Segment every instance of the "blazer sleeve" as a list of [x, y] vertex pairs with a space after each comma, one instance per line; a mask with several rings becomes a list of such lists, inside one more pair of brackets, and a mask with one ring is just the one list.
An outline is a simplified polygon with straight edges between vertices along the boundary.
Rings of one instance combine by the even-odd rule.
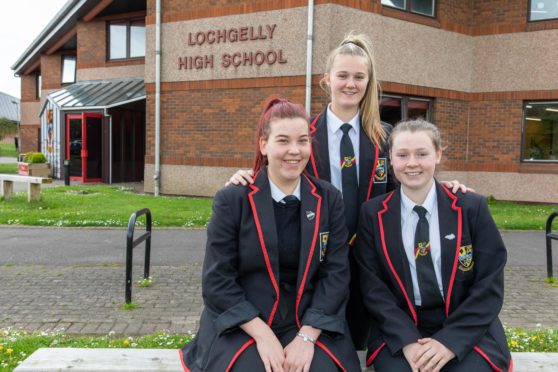
[[479, 341], [483, 337], [490, 325], [497, 317], [503, 304], [504, 276], [504, 268], [507, 258], [507, 252], [499, 232], [490, 214], [485, 198], [479, 197], [476, 207], [471, 211], [473, 218], [469, 219], [472, 243], [475, 275], [473, 283], [469, 288], [467, 297], [449, 315], [445, 321], [442, 329], [432, 336], [454, 352], [460, 361]]
[[421, 336], [411, 316], [401, 308], [400, 302], [390, 288], [387, 280], [392, 280], [382, 269], [380, 252], [383, 248], [378, 246], [379, 239], [374, 239], [379, 229], [375, 229], [376, 221], [371, 214], [375, 213], [370, 202], [366, 202], [361, 210], [357, 240], [354, 255], [361, 284], [363, 303], [369, 315], [379, 328], [383, 339], [392, 354], [401, 350], [404, 346], [416, 342]]
[[[330, 193], [330, 200], [327, 205], [329, 216], [329, 234], [327, 246], [327, 253], [323, 262], [319, 263], [319, 267], [317, 273], [318, 277], [310, 306], [305, 311], [301, 323], [326, 331], [339, 334], [344, 334], [345, 328], [345, 309], [348, 298], [350, 276], [348, 254], [347, 232], [344, 214], [344, 205], [339, 191], [331, 187]], [[319, 241], [316, 246], [317, 251], [314, 257], [318, 256], [320, 247]]]
[[205, 305], [214, 318], [214, 325], [219, 335], [251, 320], [258, 316], [259, 312], [253, 304], [246, 299], [244, 291], [237, 282], [238, 275], [238, 232], [239, 226], [238, 222], [240, 211], [235, 214], [231, 211], [230, 203], [226, 198], [232, 193], [226, 191], [231, 189], [222, 189], [215, 196], [214, 200], [212, 217], [207, 230], [207, 242], [202, 277], [202, 293]]

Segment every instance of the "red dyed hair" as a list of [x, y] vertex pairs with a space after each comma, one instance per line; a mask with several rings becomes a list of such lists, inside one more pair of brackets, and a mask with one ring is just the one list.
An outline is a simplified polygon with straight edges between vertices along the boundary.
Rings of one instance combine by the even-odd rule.
[[284, 98], [274, 97], [270, 97], [266, 102], [262, 113], [259, 119], [256, 134], [256, 149], [253, 170], [255, 175], [263, 166], [267, 165], [267, 159], [261, 152], [259, 142], [261, 138], [267, 139], [271, 131], [270, 125], [273, 120], [302, 118], [306, 121], [309, 128], [309, 118], [303, 106], [292, 102]]

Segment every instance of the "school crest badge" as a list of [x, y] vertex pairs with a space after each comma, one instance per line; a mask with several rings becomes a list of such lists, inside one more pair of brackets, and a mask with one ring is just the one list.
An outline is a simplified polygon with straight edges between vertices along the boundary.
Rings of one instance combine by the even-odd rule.
[[320, 262], [324, 261], [326, 253], [328, 240], [329, 236], [329, 232], [323, 232], [319, 234], [320, 242], [320, 255], [319, 260]]
[[386, 158], [378, 158], [378, 160], [376, 166], [376, 170], [374, 176], [374, 183], [387, 183], [387, 167]]
[[345, 168], [349, 168], [356, 164], [356, 156], [350, 157], [351, 156], [346, 156], [342, 159], [341, 160], [341, 169]]
[[474, 266], [472, 245], [465, 245], [467, 246], [462, 246], [460, 247], [458, 260], [459, 260], [459, 269], [464, 272], [470, 271], [473, 267]]
[[420, 256], [422, 257], [427, 255], [430, 250], [430, 243], [428, 242], [419, 242], [417, 247], [415, 247], [414, 251], [415, 255], [415, 259], [416, 259]]

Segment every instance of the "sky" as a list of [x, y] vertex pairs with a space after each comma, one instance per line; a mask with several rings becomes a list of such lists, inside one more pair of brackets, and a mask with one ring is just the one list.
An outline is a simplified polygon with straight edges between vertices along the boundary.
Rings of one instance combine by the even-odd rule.
[[15, 77], [11, 67], [33, 41], [53, 18], [56, 13], [63, 7], [67, 0], [0, 0], [0, 91], [11, 95], [20, 99], [20, 79]]

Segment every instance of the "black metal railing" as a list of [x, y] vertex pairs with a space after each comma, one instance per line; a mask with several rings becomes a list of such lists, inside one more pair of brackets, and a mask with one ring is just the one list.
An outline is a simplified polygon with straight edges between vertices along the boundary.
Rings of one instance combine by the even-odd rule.
[[546, 244], [547, 266], [547, 274], [548, 278], [553, 278], [552, 250], [552, 240], [558, 240], [558, 233], [552, 233], [552, 223], [554, 218], [558, 217], [558, 212], [553, 212], [548, 218], [546, 224]]
[[[150, 256], [151, 241], [152, 219], [150, 209], [144, 208], [132, 214], [129, 220], [127, 234], [126, 257], [126, 279], [125, 300], [127, 304], [131, 303], [132, 291], [132, 276], [133, 254], [133, 250], [136, 246], [145, 241], [144, 279], [149, 280]], [[144, 233], [135, 240], [134, 239], [134, 233], [136, 221], [138, 217], [146, 214], [146, 229]]]

